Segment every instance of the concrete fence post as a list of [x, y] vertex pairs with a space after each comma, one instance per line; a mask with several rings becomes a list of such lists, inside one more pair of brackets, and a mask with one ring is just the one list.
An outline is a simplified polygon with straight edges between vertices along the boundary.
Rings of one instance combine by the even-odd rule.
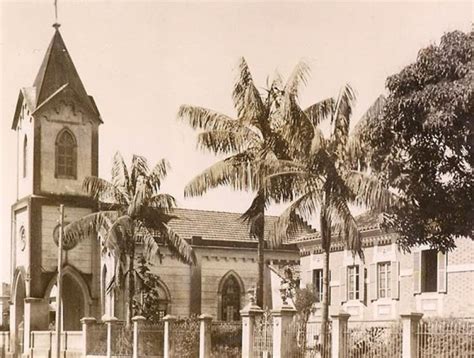
[[418, 358], [418, 350], [417, 329], [420, 321], [423, 315], [422, 313], [408, 313], [406, 314], [401, 314], [400, 316], [402, 320], [402, 356], [405, 358]]
[[111, 318], [107, 318], [103, 321], [106, 323], [107, 329], [107, 351], [106, 356], [107, 358], [111, 358], [113, 354], [113, 333], [113, 326], [118, 323], [118, 319], [115, 317], [109, 317]]
[[250, 303], [241, 310], [240, 313], [242, 320], [242, 358], [254, 358], [253, 351], [254, 331], [255, 321], [255, 317], [263, 314], [263, 310], [255, 304], [254, 300], [251, 299]]
[[93, 317], [85, 317], [81, 319], [82, 327], [82, 355], [85, 357], [89, 352], [89, 347], [91, 338], [89, 329], [91, 325], [96, 324], [97, 320]]
[[335, 315], [331, 315], [332, 323], [332, 331], [331, 336], [332, 340], [331, 345], [331, 358], [344, 358], [346, 350], [347, 342], [347, 334], [348, 320], [351, 315], [345, 312], [341, 312]]
[[207, 314], [203, 314], [199, 316], [200, 326], [200, 330], [199, 353], [199, 358], [210, 358], [211, 354], [211, 336], [212, 320], [212, 316]]
[[173, 348], [171, 342], [171, 332], [173, 323], [176, 319], [177, 318], [171, 315], [167, 315], [163, 318], [164, 324], [164, 342], [163, 346], [164, 352], [164, 358], [172, 358], [173, 354]]
[[291, 352], [292, 339], [288, 339], [288, 331], [296, 313], [296, 309], [291, 306], [285, 303], [283, 306], [277, 309], [272, 310], [273, 322], [273, 358], [284, 358], [288, 356], [289, 352]]
[[145, 322], [146, 318], [142, 316], [135, 316], [132, 318], [133, 326], [133, 358], [138, 358], [139, 356], [139, 331], [141, 327]]

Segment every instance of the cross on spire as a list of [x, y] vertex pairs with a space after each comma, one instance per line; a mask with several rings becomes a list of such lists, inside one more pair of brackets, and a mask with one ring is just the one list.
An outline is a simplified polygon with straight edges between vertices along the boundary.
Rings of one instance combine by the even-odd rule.
[[54, 22], [53, 27], [57, 30], [59, 29], [60, 25], [58, 22], [58, 9], [57, 2], [59, 1], [55, 0], [54, 0], [55, 16], [55, 24]]

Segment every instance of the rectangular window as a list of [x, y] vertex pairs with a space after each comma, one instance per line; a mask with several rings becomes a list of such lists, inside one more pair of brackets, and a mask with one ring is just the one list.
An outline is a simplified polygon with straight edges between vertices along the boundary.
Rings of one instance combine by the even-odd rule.
[[438, 254], [436, 250], [426, 250], [421, 252], [421, 292], [437, 292], [437, 288], [438, 284], [437, 280], [438, 272]]
[[321, 269], [315, 269], [317, 270], [313, 270], [313, 275], [312, 282], [315, 293], [317, 300], [317, 302], [322, 302], [323, 298], [323, 270]]
[[381, 262], [383, 263], [378, 263], [377, 268], [377, 282], [378, 298], [387, 298], [391, 297], [391, 262]]
[[359, 298], [359, 267], [358, 265], [354, 265], [352, 266], [348, 266], [347, 269], [347, 286], [348, 300], [358, 300]]

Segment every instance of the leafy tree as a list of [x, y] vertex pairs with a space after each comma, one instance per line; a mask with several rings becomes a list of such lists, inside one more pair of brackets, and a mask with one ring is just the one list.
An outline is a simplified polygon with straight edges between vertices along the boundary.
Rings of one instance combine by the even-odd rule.
[[317, 303], [317, 296], [315, 293], [314, 288], [311, 284], [307, 284], [305, 288], [295, 288], [294, 306], [298, 313], [299, 321], [299, 332], [298, 341], [303, 352], [305, 351], [307, 339], [307, 325], [311, 314], [315, 312], [315, 303]]
[[473, 143], [474, 106], [472, 48], [474, 34], [455, 31], [444, 35], [438, 45], [431, 45], [418, 53], [417, 60], [398, 73], [388, 78], [386, 83], [389, 93], [383, 114], [368, 121], [362, 135], [369, 144], [366, 148], [371, 167], [391, 186], [396, 189], [401, 197], [401, 204], [389, 211], [387, 224], [399, 233], [401, 246], [406, 249], [419, 244], [429, 244], [434, 248], [445, 250], [455, 247], [454, 237], [459, 236], [471, 236], [472, 229], [473, 175], [472, 169], [474, 156]]
[[239, 72], [233, 90], [232, 96], [237, 113], [236, 119], [210, 109], [188, 105], [181, 106], [177, 117], [185, 120], [195, 129], [201, 130], [198, 136], [198, 146], [217, 154], [231, 155], [219, 161], [194, 178], [185, 188], [185, 196], [200, 196], [210, 189], [223, 185], [227, 185], [236, 190], [252, 191], [256, 193], [250, 207], [241, 217], [249, 223], [250, 235], [258, 240], [258, 264], [257, 305], [263, 306], [263, 290], [265, 211], [270, 199], [280, 200], [291, 199], [291, 193], [285, 190], [285, 182], [278, 178], [270, 193], [263, 184], [270, 170], [269, 165], [273, 160], [290, 158], [287, 152], [287, 141], [282, 136], [282, 120], [280, 104], [284, 92], [291, 93], [297, 89], [298, 83], [304, 80], [308, 68], [303, 62], [297, 65], [284, 87], [281, 78], [277, 76], [267, 91], [262, 94], [256, 89], [247, 62], [242, 58], [239, 63]]
[[128, 279], [128, 301], [127, 324], [130, 325], [133, 314], [133, 298], [135, 294], [135, 283], [137, 275], [135, 267], [137, 245], [139, 241], [143, 244], [143, 254], [147, 260], [161, 258], [160, 248], [162, 244], [166, 245], [174, 257], [183, 262], [189, 264], [195, 263], [195, 255], [190, 245], [173, 231], [168, 224], [173, 217], [172, 210], [175, 206], [175, 200], [171, 195], [159, 192], [162, 181], [165, 177], [169, 168], [167, 161], [163, 160], [157, 163], [153, 169], [149, 168], [147, 160], [143, 157], [134, 155], [130, 167], [126, 166], [122, 156], [117, 152], [114, 157], [111, 182], [97, 177], [88, 177], [84, 180], [83, 187], [86, 193], [93, 198], [99, 201], [99, 211], [88, 215], [66, 226], [64, 232], [64, 240], [76, 243], [80, 241], [97, 235], [102, 241], [104, 249], [111, 253], [115, 259], [115, 270], [113, 278], [113, 288], [124, 289], [126, 279]]
[[[280, 244], [286, 240], [291, 224], [299, 224], [298, 216], [310, 221], [318, 214], [320, 225], [320, 237], [323, 254], [323, 289], [321, 330], [323, 352], [327, 346], [328, 296], [329, 290], [329, 263], [331, 243], [333, 236], [343, 240], [347, 248], [362, 256], [360, 234], [356, 222], [348, 205], [362, 205], [378, 211], [386, 209], [393, 201], [393, 196], [378, 180], [362, 170], [358, 170], [363, 149], [360, 134], [360, 125], [350, 134], [350, 120], [355, 96], [350, 86], [346, 85], [341, 91], [337, 99], [329, 98], [315, 104], [304, 110], [300, 108], [296, 99], [289, 98], [292, 113], [290, 117], [298, 119], [298, 123], [290, 123], [286, 128], [286, 137], [291, 139], [292, 166], [287, 162], [283, 163], [280, 171], [276, 165], [274, 176], [294, 177], [293, 190], [300, 196], [279, 216], [277, 233], [274, 244]], [[380, 111], [382, 107], [379, 98], [361, 119], [363, 123]], [[326, 123], [329, 128], [329, 135], [324, 134], [322, 128]]]
[[134, 310], [136, 314], [143, 316], [150, 322], [157, 323], [162, 319], [158, 308], [164, 298], [160, 296], [160, 280], [158, 276], [150, 272], [150, 266], [152, 263], [148, 262], [142, 254], [137, 261], [137, 283], [138, 289], [134, 301]]

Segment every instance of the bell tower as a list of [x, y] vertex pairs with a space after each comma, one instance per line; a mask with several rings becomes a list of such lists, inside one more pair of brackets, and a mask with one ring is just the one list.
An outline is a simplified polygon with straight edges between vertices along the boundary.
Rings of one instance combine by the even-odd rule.
[[[102, 122], [100, 114], [93, 98], [87, 92], [78, 74], [59, 30], [59, 24], [54, 24], [54, 33], [33, 85], [20, 90], [12, 125], [17, 137], [17, 196], [12, 208], [11, 253], [12, 276], [11, 280], [12, 294], [10, 328], [12, 335], [12, 346], [18, 354], [21, 349], [26, 350], [29, 345], [29, 331], [47, 329], [53, 316], [51, 312], [57, 269], [57, 261], [58, 205], [65, 204], [65, 222], [71, 222], [95, 210], [95, 203], [82, 192], [82, 183], [85, 177], [98, 175], [98, 128]], [[67, 330], [80, 329], [79, 318], [98, 314], [98, 295], [97, 278], [99, 251], [95, 240], [83, 242], [72, 250], [64, 253], [64, 287], [73, 303], [69, 304], [64, 296], [63, 328]]]

